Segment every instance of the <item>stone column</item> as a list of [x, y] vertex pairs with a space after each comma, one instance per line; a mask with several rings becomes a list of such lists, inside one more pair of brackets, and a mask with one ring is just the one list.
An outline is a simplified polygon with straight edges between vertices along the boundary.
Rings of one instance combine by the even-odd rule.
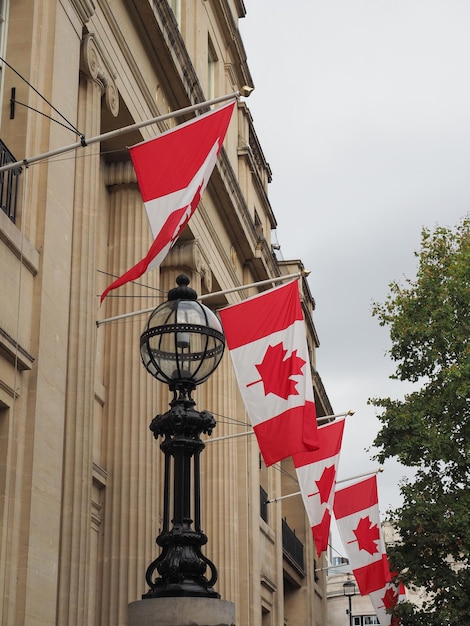
[[[216, 441], [211, 444], [211, 439], [236, 434], [251, 428], [241, 426], [232, 419], [237, 413], [237, 393], [236, 378], [231, 374], [230, 357], [227, 350], [221, 363], [209, 380], [196, 388], [193, 394], [197, 410], [207, 410], [213, 414], [217, 422], [217, 426], [211, 437], [207, 438], [206, 448], [201, 455], [202, 526], [209, 539], [204, 551], [217, 568], [219, 576], [215, 588], [224, 599], [237, 602], [238, 578], [240, 574], [238, 564], [238, 514], [237, 507], [239, 476], [237, 458], [237, 438]], [[192, 286], [199, 295], [212, 292], [212, 275], [208, 261], [197, 241], [191, 241], [174, 247], [162, 264], [162, 279], [167, 290], [175, 286], [175, 279], [178, 274], [184, 272], [190, 277]]]
[[[202, 522], [204, 531], [208, 536], [208, 543], [202, 550], [215, 564], [219, 572], [219, 580], [215, 587], [220, 594], [231, 600], [236, 583], [236, 567], [238, 547], [236, 543], [236, 505], [237, 495], [236, 484], [237, 478], [235, 449], [230, 449], [227, 442], [217, 442], [213, 444], [208, 443], [201, 455]], [[227, 599], [178, 597], [147, 599], [129, 604], [129, 626], [233, 626], [235, 622], [235, 604]], [[182, 273], [188, 274], [191, 285], [199, 295], [212, 291], [212, 275], [208, 262], [196, 241], [189, 241], [174, 246], [161, 265], [160, 286], [165, 300], [169, 290], [176, 286], [175, 278]], [[196, 409], [230, 415], [235, 394], [224, 395], [223, 390], [226, 385], [226, 365], [221, 364], [208, 381], [197, 387], [192, 395], [196, 402]], [[234, 425], [223, 424], [221, 428], [217, 427], [213, 437], [234, 431]], [[225, 567], [221, 575], [219, 563], [231, 563], [231, 570]], [[163, 384], [157, 383], [161, 392], [167, 393]], [[163, 457], [163, 453], [158, 449], [159, 454]]]
[[[85, 157], [76, 159], [72, 249], [72, 270], [71, 275], [65, 431], [63, 491], [59, 583], [58, 623], [70, 626], [93, 623], [94, 606], [90, 606], [90, 584], [88, 578], [90, 567], [89, 543], [91, 522], [92, 457], [96, 338], [96, 242], [97, 214], [100, 209], [100, 146], [96, 144], [88, 149]], [[101, 103], [103, 93], [109, 93], [107, 101], [110, 110], [115, 117], [118, 112], [118, 102], [109, 71], [100, 55], [98, 46], [92, 36], [88, 35], [82, 42], [82, 55], [79, 88], [77, 126], [88, 137], [100, 135]]]
[[[202, 479], [202, 526], [209, 539], [206, 549], [207, 557], [213, 561], [218, 570], [219, 577], [216, 589], [224, 599], [238, 602], [239, 578], [241, 574], [239, 566], [239, 535], [238, 495], [240, 484], [240, 477], [238, 462], [237, 446], [241, 443], [239, 439], [229, 436], [252, 429], [235, 423], [237, 391], [235, 377], [231, 375], [230, 356], [227, 350], [217, 370], [206, 383], [196, 390], [194, 396], [200, 410], [206, 409], [214, 415], [217, 425], [211, 436], [207, 438], [206, 449], [201, 455]], [[220, 440], [221, 436], [230, 438]], [[213, 443], [210, 439], [219, 439]]]
[[[149, 429], [149, 424], [156, 413], [168, 403], [166, 389], [164, 400], [160, 398], [162, 391], [142, 365], [140, 357], [140, 335], [149, 315], [143, 315], [116, 321], [102, 327], [105, 333], [104, 350], [106, 361], [104, 384], [106, 389], [106, 401], [103, 410], [103, 445], [107, 479], [104, 520], [104, 549], [101, 624], [125, 624], [127, 620], [127, 604], [138, 599], [146, 592], [145, 574], [147, 567], [157, 554], [155, 540], [160, 524], [161, 484], [164, 476], [160, 468], [162, 455]], [[106, 173], [106, 183], [109, 195], [108, 272], [113, 275], [120, 275], [144, 257], [152, 241], [150, 230], [131, 162], [109, 162]], [[158, 270], [145, 274], [139, 281], [139, 285], [128, 283], [106, 297], [106, 318], [152, 306], [157, 306], [166, 296], [159, 297], [158, 284]], [[141, 298], [148, 294], [155, 296], [149, 299]]]

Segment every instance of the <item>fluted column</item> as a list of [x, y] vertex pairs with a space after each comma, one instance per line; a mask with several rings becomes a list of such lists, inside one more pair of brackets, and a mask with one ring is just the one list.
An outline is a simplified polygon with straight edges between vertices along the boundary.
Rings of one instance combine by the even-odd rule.
[[236, 400], [237, 396], [236, 383], [231, 371], [228, 352], [226, 351], [221, 363], [210, 379], [198, 390], [196, 399], [200, 410], [207, 409], [213, 414], [217, 422], [217, 426], [212, 435], [207, 441], [205, 450], [202, 456], [202, 480], [203, 487], [202, 526], [208, 537], [207, 555], [215, 564], [219, 573], [219, 579], [217, 589], [222, 598], [238, 604], [239, 599], [234, 595], [239, 588], [239, 547], [238, 542], [239, 534], [238, 493], [242, 482], [238, 465], [237, 446], [247, 444], [239, 438], [232, 438], [211, 442], [212, 438], [229, 436], [250, 429], [236, 424]]
[[[59, 582], [58, 624], [70, 626], [93, 623], [94, 606], [90, 602], [90, 554], [89, 545], [91, 521], [91, 510], [94, 389], [95, 384], [96, 288], [96, 234], [100, 192], [100, 146], [96, 144], [87, 151], [86, 158], [76, 158], [72, 250], [72, 266], [70, 299], [64, 457], [63, 493]], [[112, 82], [99, 54], [93, 38], [89, 35], [82, 44], [82, 58], [79, 88], [77, 126], [85, 136], [91, 137], [100, 134], [101, 106], [102, 94]], [[111, 112], [117, 115], [116, 99], [108, 98]]]
[[[160, 450], [155, 446], [148, 424], [161, 407], [167, 406], [166, 392], [164, 402], [158, 399], [159, 388], [141, 364], [139, 344], [140, 335], [146, 322], [146, 316], [137, 316], [114, 322], [105, 326], [105, 346], [106, 364], [105, 373], [106, 401], [104, 408], [103, 438], [105, 451], [105, 468], [108, 474], [105, 508], [103, 582], [101, 623], [122, 626], [127, 624], [127, 603], [139, 599], [146, 590], [145, 573], [148, 563], [156, 557], [155, 537], [160, 525], [160, 493], [163, 474], [160, 469]], [[108, 271], [114, 275], [121, 275], [145, 255], [151, 243], [151, 234], [132, 166], [130, 162], [109, 163], [106, 175], [106, 182], [109, 194], [109, 222]], [[152, 289], [128, 283], [106, 297], [107, 317], [160, 304], [161, 300], [158, 296], [158, 269], [144, 275], [139, 283]], [[156, 296], [149, 299], [141, 298], [148, 295]]]
[[[219, 573], [219, 577], [215, 587], [223, 599], [235, 602], [239, 599], [233, 596], [238, 588], [239, 569], [238, 564], [238, 512], [237, 508], [239, 477], [237, 461], [238, 438], [211, 443], [210, 439], [237, 433], [249, 429], [238, 425], [232, 418], [236, 416], [237, 407], [236, 403], [237, 393], [235, 379], [231, 373], [228, 351], [216, 371], [207, 382], [197, 387], [192, 395], [196, 403], [197, 411], [207, 410], [213, 414], [217, 422], [217, 426], [211, 438], [207, 438], [206, 448], [201, 455], [202, 528], [208, 537], [208, 542], [203, 551], [215, 565]], [[190, 241], [174, 246], [162, 264], [161, 288], [167, 291], [175, 286], [175, 277], [181, 273], [186, 273], [191, 281], [190, 285], [199, 295], [212, 292], [212, 275], [208, 261], [197, 241]]]

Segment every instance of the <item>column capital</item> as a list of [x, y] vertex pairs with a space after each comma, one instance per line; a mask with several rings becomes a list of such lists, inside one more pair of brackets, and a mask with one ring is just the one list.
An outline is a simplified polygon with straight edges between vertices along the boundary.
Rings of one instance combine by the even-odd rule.
[[171, 269], [175, 268], [182, 269], [186, 268], [199, 274], [208, 292], [211, 292], [212, 286], [212, 274], [209, 263], [203, 252], [198, 240], [193, 240], [174, 245], [162, 262], [161, 267], [167, 269]]
[[123, 161], [114, 161], [107, 163], [105, 171], [105, 183], [107, 187], [127, 186], [132, 185], [137, 185], [137, 178], [131, 161], [130, 159]]
[[119, 112], [119, 94], [115, 82], [115, 74], [109, 60], [103, 51], [96, 36], [92, 32], [85, 35], [82, 41], [81, 58], [81, 70], [90, 78], [99, 85], [102, 93], [105, 97], [106, 106], [115, 118]]

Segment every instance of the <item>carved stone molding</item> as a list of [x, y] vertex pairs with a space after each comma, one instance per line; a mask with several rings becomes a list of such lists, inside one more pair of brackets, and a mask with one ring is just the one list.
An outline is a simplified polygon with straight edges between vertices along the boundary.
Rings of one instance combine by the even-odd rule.
[[72, 4], [76, 11], [79, 17], [83, 24], [86, 24], [95, 12], [95, 6], [92, 0], [72, 0]]
[[102, 50], [96, 37], [92, 34], [86, 34], [82, 41], [81, 67], [82, 71], [99, 85], [105, 98], [106, 105], [108, 109], [115, 118], [118, 114], [119, 110], [119, 95], [114, 78], [114, 73], [108, 60]]

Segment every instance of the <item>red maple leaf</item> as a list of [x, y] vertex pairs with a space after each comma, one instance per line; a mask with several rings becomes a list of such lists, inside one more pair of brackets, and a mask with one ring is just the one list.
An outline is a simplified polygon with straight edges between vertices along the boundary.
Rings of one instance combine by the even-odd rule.
[[336, 470], [334, 465], [325, 467], [319, 480], [315, 481], [319, 492], [308, 494], [308, 498], [318, 494], [319, 494], [321, 503], [328, 502], [329, 496], [335, 481]]
[[272, 393], [286, 400], [291, 395], [299, 395], [296, 387], [298, 382], [290, 378], [293, 376], [302, 374], [302, 367], [307, 362], [297, 355], [297, 350], [293, 350], [290, 357], [285, 358], [287, 353], [282, 343], [273, 346], [269, 346], [264, 356], [262, 363], [255, 365], [262, 379], [247, 384], [247, 387], [263, 381], [265, 395]]
[[398, 598], [398, 592], [394, 591], [394, 589], [390, 587], [388, 587], [382, 600], [384, 606], [387, 610], [395, 606], [397, 602]]
[[321, 553], [327, 550], [328, 546], [330, 524], [331, 520], [331, 514], [328, 508], [324, 512], [322, 519], [320, 523], [312, 527], [312, 531], [317, 552], [318, 557], [320, 557]]
[[359, 549], [363, 549], [372, 554], [379, 552], [376, 542], [379, 540], [380, 534], [379, 529], [377, 525], [373, 525], [368, 515], [366, 518], [361, 518], [356, 529], [353, 531], [358, 541]]

